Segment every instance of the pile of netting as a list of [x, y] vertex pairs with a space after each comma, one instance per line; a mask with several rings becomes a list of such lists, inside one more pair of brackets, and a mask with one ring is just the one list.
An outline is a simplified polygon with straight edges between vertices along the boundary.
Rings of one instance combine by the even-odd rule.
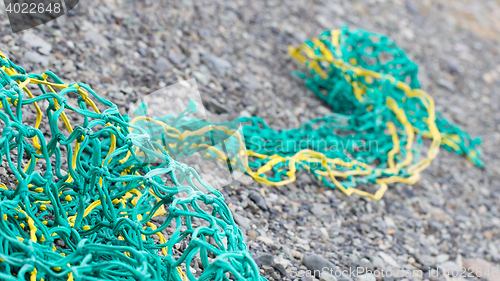
[[160, 143], [150, 140], [150, 135], [142, 127], [129, 123], [113, 103], [101, 97], [85, 84], [65, 84], [54, 73], [30, 74], [0, 54], [0, 82], [1, 118], [0, 157], [11, 178], [0, 185], [0, 280], [188, 280], [260, 280], [259, 271], [248, 250], [221, 193], [203, 182], [193, 169], [172, 159]]
[[[435, 111], [434, 102], [430, 95], [421, 90], [417, 78], [417, 67], [395, 43], [386, 36], [361, 30], [350, 30], [345, 26], [339, 30], [325, 31], [319, 37], [305, 43], [297, 48], [290, 47], [290, 54], [311, 70], [309, 75], [299, 74], [306, 82], [306, 86], [332, 109], [332, 114], [308, 122], [296, 129], [276, 131], [267, 126], [260, 117], [240, 118], [241, 123], [248, 122], [243, 129], [249, 155], [250, 174], [259, 182], [270, 185], [282, 185], [295, 181], [297, 170], [307, 170], [328, 187], [337, 187], [348, 195], [354, 193], [380, 200], [387, 189], [387, 184], [397, 182], [413, 184], [419, 179], [419, 173], [428, 166], [438, 153], [440, 145], [447, 149], [467, 156], [476, 166], [483, 166], [477, 149], [481, 139], [473, 139], [465, 132], [445, 119], [440, 113]], [[374, 184], [380, 185], [376, 192], [355, 188], [362, 185], [368, 190]], [[424, 147], [422, 138], [429, 138], [433, 141], [428, 148]]]
[[[290, 48], [290, 54], [310, 69], [310, 74], [297, 74], [305, 79], [307, 87], [332, 108], [332, 114], [308, 122], [296, 129], [274, 131], [258, 117], [240, 118], [234, 122], [216, 125], [202, 120], [184, 120], [195, 108], [188, 107], [180, 115], [155, 118], [140, 116], [130, 121], [120, 114], [116, 105], [98, 95], [87, 85], [79, 83], [65, 84], [54, 73], [30, 74], [0, 54], [0, 82], [1, 118], [0, 156], [12, 181], [0, 184], [0, 278], [7, 280], [262, 280], [221, 193], [201, 180], [195, 170], [172, 158], [202, 152], [205, 158], [217, 158], [228, 165], [230, 170], [240, 169], [262, 184], [283, 185], [295, 181], [298, 170], [308, 171], [328, 187], [336, 187], [348, 195], [355, 194], [381, 199], [391, 182], [415, 183], [437, 155], [440, 147], [465, 155], [476, 165], [482, 166], [477, 149], [480, 143], [435, 111], [433, 98], [419, 88], [416, 65], [386, 36], [359, 30], [351, 31], [344, 27], [340, 30], [327, 31], [297, 48]], [[234, 140], [218, 147], [215, 142], [227, 139], [230, 134]], [[423, 138], [431, 138], [430, 145], [424, 145]], [[243, 124], [241, 137], [236, 128]], [[378, 190], [369, 190], [378, 183]]]

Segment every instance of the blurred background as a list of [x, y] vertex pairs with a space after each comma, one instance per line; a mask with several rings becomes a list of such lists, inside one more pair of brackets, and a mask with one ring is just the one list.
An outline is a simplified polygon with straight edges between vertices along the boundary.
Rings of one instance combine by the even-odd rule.
[[321, 262], [344, 269], [361, 267], [378, 269], [385, 268], [427, 269], [425, 279], [430, 277], [429, 267], [461, 266], [480, 261], [498, 265], [500, 261], [500, 153], [498, 149], [500, 142], [500, 0], [439, 0], [297, 1], [247, 1], [81, 0], [77, 7], [66, 15], [44, 25], [13, 34], [4, 9], [0, 3], [0, 50], [17, 64], [34, 73], [51, 70], [66, 81], [87, 83], [98, 93], [118, 104], [123, 114], [142, 96], [179, 81], [194, 78], [212, 113], [230, 117], [259, 115], [275, 129], [296, 127], [303, 122], [331, 111], [290, 73], [305, 70], [287, 55], [288, 45], [297, 45], [327, 29], [337, 29], [342, 24], [386, 34], [402, 47], [419, 66], [419, 78], [423, 89], [434, 97], [437, 109], [474, 136], [481, 136], [485, 169], [476, 168], [464, 158], [443, 150], [415, 186], [394, 184], [382, 200], [377, 202], [355, 196], [347, 197], [336, 190], [326, 189], [306, 174], [302, 174], [297, 182], [283, 187], [265, 187], [245, 177], [224, 192], [228, 203], [264, 276], [272, 280], [290, 278], [293, 270], [310, 268], [309, 264]]

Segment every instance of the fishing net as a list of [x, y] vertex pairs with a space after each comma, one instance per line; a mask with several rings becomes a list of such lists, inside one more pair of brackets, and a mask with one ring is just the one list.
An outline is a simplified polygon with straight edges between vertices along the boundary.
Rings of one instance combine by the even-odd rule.
[[[417, 67], [393, 41], [382, 35], [344, 27], [340, 30], [328, 31], [296, 48], [290, 47], [290, 54], [310, 69], [309, 74], [296, 74], [305, 79], [306, 86], [332, 108], [332, 114], [312, 120], [295, 129], [275, 131], [257, 117], [244, 117], [232, 122], [213, 124], [205, 120], [185, 119], [197, 109], [190, 104], [178, 115], [148, 116], [148, 107], [141, 103], [133, 120], [120, 114], [116, 105], [98, 95], [87, 85], [80, 83], [65, 83], [51, 72], [31, 74], [1, 55], [0, 115], [2, 132], [0, 139], [0, 156], [12, 181], [0, 184], [0, 278], [7, 280], [262, 280], [221, 193], [203, 181], [194, 169], [173, 159], [201, 152], [206, 159], [215, 158], [228, 165], [230, 171], [244, 171], [262, 184], [283, 185], [295, 181], [297, 172], [303, 170], [310, 172], [326, 186], [336, 187], [348, 195], [354, 193], [376, 199], [381, 199], [391, 182], [414, 184], [436, 156], [440, 147], [465, 155], [477, 166], [482, 166], [478, 150], [480, 139], [474, 139], [435, 111], [433, 99], [418, 87]], [[375, 184], [379, 186], [374, 193], [368, 189]], [[430, 144], [424, 145], [424, 138], [431, 139]]]
[[[2, 55], [0, 61], [1, 103], [0, 118], [3, 122], [0, 140], [0, 158], [7, 163], [8, 172], [13, 175], [12, 182], [1, 183], [0, 190], [0, 276], [3, 280], [185, 280], [260, 280], [258, 269], [246, 248], [241, 232], [236, 225], [221, 193], [203, 182], [193, 169], [172, 159], [159, 142], [153, 141], [143, 127], [129, 123], [126, 117], [121, 115], [116, 105], [98, 95], [85, 84], [66, 84], [53, 73], [30, 74]], [[30, 125], [29, 115], [37, 118]]]
[[[386, 36], [357, 29], [352, 31], [344, 26], [339, 30], [325, 31], [317, 38], [306, 42], [297, 48], [290, 47], [290, 54], [310, 69], [309, 75], [297, 74], [305, 80], [306, 86], [332, 109], [332, 114], [310, 121], [295, 129], [276, 131], [271, 128], [259, 117], [240, 118], [241, 123], [246, 123], [243, 129], [249, 155], [249, 173], [256, 181], [270, 185], [282, 185], [295, 181], [297, 171], [306, 170], [327, 186], [336, 187], [348, 195], [354, 193], [376, 199], [382, 198], [390, 183], [399, 182], [413, 184], [420, 178], [420, 172], [428, 166], [438, 153], [440, 145], [446, 149], [467, 156], [476, 166], [483, 166], [477, 149], [481, 139], [473, 139], [457, 126], [446, 120], [440, 113], [435, 111], [434, 102], [430, 95], [420, 89], [417, 74], [418, 68], [395, 43]], [[423, 146], [423, 137], [432, 139], [429, 147]], [[367, 190], [376, 183], [380, 187], [374, 192]], [[368, 189], [355, 188], [362, 185]]]

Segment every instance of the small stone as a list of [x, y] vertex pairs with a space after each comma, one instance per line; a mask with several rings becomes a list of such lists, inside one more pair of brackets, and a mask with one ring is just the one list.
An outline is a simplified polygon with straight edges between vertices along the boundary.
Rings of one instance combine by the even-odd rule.
[[274, 270], [272, 266], [262, 265], [262, 270], [263, 268], [266, 273], [270, 273], [274, 272]]
[[332, 20], [323, 15], [317, 15], [316, 18], [317, 23], [322, 27], [326, 29], [331, 29], [333, 25]]
[[5, 176], [7, 176], [7, 172], [5, 168], [4, 167], [0, 167], [0, 175]]
[[120, 93], [121, 92], [128, 95], [132, 93], [133, 92], [133, 88], [131, 87], [124, 87], [120, 89]]
[[337, 244], [341, 244], [345, 242], [345, 238], [341, 236], [338, 236], [332, 239], [333, 243]]
[[338, 269], [337, 268], [334, 264], [327, 259], [315, 253], [310, 253], [305, 255], [302, 261], [305, 266], [310, 270], [317, 273], [326, 271], [329, 272], [334, 272]]
[[492, 241], [493, 237], [493, 232], [489, 230], [487, 230], [483, 232], [483, 236], [484, 236], [486, 240], [491, 241]]
[[244, 229], [251, 229], [251, 221], [247, 218], [237, 213], [234, 213], [233, 215], [234, 219], [238, 226], [239, 226]]
[[[273, 280], [278, 280], [280, 279], [280, 275], [275, 271], [274, 270], [271, 274], [271, 277], [275, 279]], [[275, 269], [277, 268], [275, 267], [274, 267]], [[286, 274], [286, 271], [285, 272]]]
[[309, 245], [305, 243], [298, 243], [295, 245], [299, 248], [303, 249], [305, 251], [309, 251], [311, 249]]
[[369, 269], [369, 271], [373, 271], [374, 267], [373, 269], [373, 264], [367, 259], [366, 258], [362, 258], [359, 262], [359, 267], [364, 268], [364, 272], [367, 272]]
[[220, 74], [226, 74], [230, 69], [231, 71], [232, 66], [228, 61], [218, 57], [212, 55], [204, 54], [203, 53], [202, 58], [202, 59], [206, 64], [210, 65], [216, 69]]
[[436, 263], [443, 263], [449, 260], [449, 255], [445, 254], [439, 254], [441, 255], [437, 255], [435, 259]]
[[431, 209], [431, 217], [437, 221], [449, 223], [453, 223], [454, 221], [452, 217], [443, 210], [439, 208], [435, 207]]
[[394, 221], [391, 217], [387, 216], [385, 216], [384, 219], [384, 221], [387, 227], [392, 229], [396, 228], [396, 225]]
[[156, 62], [155, 66], [155, 70], [159, 73], [163, 73], [172, 69], [172, 67], [171, 63], [167, 59], [163, 57], [159, 57]]
[[75, 45], [73, 41], [69, 40], [65, 42], [67, 43], [66, 44], [69, 49], [73, 50], [75, 47]]
[[423, 265], [423, 266], [428, 267], [432, 266], [436, 264], [436, 261], [434, 257], [427, 255], [416, 255], [416, 260]]
[[231, 110], [229, 108], [223, 105], [217, 101], [213, 99], [206, 99], [208, 100], [204, 100], [203, 103], [207, 108], [210, 111], [217, 114], [222, 114], [227, 113]]
[[247, 232], [247, 235], [250, 239], [255, 240], [256, 240], [256, 235], [258, 234], [253, 230], [251, 230]]
[[415, 35], [411, 28], [406, 28], [402, 30], [402, 33], [405, 38], [406, 39], [410, 41], [412, 41], [415, 37]]
[[350, 254], [349, 253], [348, 258], [351, 262], [353, 264], [357, 263], [359, 260], [356, 254]]
[[325, 206], [322, 204], [316, 203], [315, 205], [314, 203], [312, 210], [311, 208], [311, 213], [315, 214], [314, 215], [319, 217], [324, 216], [328, 214], [325, 210]]
[[447, 80], [440, 78], [437, 82], [438, 85], [450, 91], [451, 92], [455, 91], [455, 87], [453, 83]]
[[385, 267], [385, 263], [384, 263], [383, 259], [377, 256], [373, 256], [371, 259], [371, 261], [374, 267], [379, 269], [383, 269]]
[[274, 243], [274, 241], [272, 239], [265, 236], [260, 236], [255, 240], [260, 241], [268, 245], [273, 245]]
[[249, 176], [244, 174], [237, 178], [237, 181], [246, 186], [247, 186], [253, 183], [254, 182], [253, 178]]
[[62, 71], [66, 73], [70, 73], [76, 70], [76, 68], [72, 60], [67, 60], [63, 66], [62, 69]]
[[49, 66], [49, 62], [48, 58], [36, 52], [29, 51], [25, 53], [24, 58], [28, 61], [34, 63], [38, 63], [45, 67]]
[[170, 50], [168, 54], [168, 59], [177, 66], [183, 65], [182, 64], [186, 59], [186, 58], [183, 54], [179, 54], [179, 53], [172, 50]]
[[451, 74], [459, 74], [462, 72], [461, 69], [460, 65], [454, 60], [446, 58], [443, 58], [441, 61], [442, 66]]
[[[345, 10], [342, 6], [341, 4], [331, 3], [331, 4], [327, 6], [329, 6], [329, 10], [330, 10], [334, 13], [339, 16], [341, 16], [345, 15]], [[303, 41], [302, 39], [301, 41]]]
[[262, 88], [262, 84], [258, 81], [254, 75], [249, 74], [245, 76], [244, 75], [243, 79], [245, 86], [251, 89], [257, 90]]
[[203, 85], [208, 85], [209, 81], [210, 83], [210, 76], [200, 72], [195, 71], [193, 74], [194, 78], [198, 81]]
[[92, 28], [90, 29], [84, 33], [84, 36], [87, 41], [90, 41], [95, 44], [102, 47], [108, 47], [109, 45], [109, 40], [99, 32], [96, 30]]
[[281, 254], [280, 256], [279, 256], [274, 259], [274, 263], [277, 264], [279, 264], [283, 266], [283, 268], [287, 268], [291, 265], [291, 261], [288, 260], [283, 258]]
[[482, 214], [487, 212], [488, 210], [488, 209], [485, 205], [481, 205], [477, 210], [478, 210], [478, 212]]
[[332, 110], [331, 109], [326, 107], [322, 105], [319, 105], [316, 109], [317, 113], [321, 115], [325, 115], [332, 114]]
[[274, 262], [274, 256], [272, 254], [266, 253], [261, 253], [258, 257], [259, 261], [263, 264], [262, 265], [268, 266], [272, 266]]
[[458, 266], [460, 268], [464, 267], [463, 266], [463, 258], [461, 254], [458, 254], [455, 260], [455, 262]]
[[190, 55], [189, 59], [192, 64], [196, 66], [196, 65], [200, 64], [200, 53], [197, 51], [192, 51]]
[[249, 193], [248, 197], [260, 208], [265, 211], [267, 211], [268, 208], [264, 199], [259, 193], [253, 190]]
[[407, 10], [409, 13], [414, 15], [419, 14], [418, 8], [417, 7], [415, 3], [411, 0], [406, 0], [405, 2], [405, 6]]
[[22, 37], [22, 40], [29, 46], [36, 49], [37, 52], [44, 55], [49, 55], [52, 49], [52, 45], [40, 37], [35, 34], [31, 32], [25, 32]]
[[383, 259], [385, 263], [395, 268], [399, 268], [399, 265], [394, 258], [393, 258], [389, 255], [383, 252], [378, 252], [378, 255]]
[[112, 78], [108, 76], [104, 76], [100, 78], [100, 82], [104, 84], [108, 83], [109, 84], [113, 84], [114, 82]]
[[289, 251], [292, 253], [293, 257], [295, 257], [297, 259], [301, 259], [303, 258], [303, 254], [300, 252], [296, 250], [292, 249]]
[[140, 41], [137, 43], [138, 47], [138, 51], [141, 56], [146, 57], [147, 53], [148, 47], [146, 43], [142, 41]]
[[246, 107], [246, 111], [248, 111], [252, 116], [256, 114], [258, 110], [258, 107], [253, 105], [248, 106]]
[[[274, 264], [273, 268], [274, 267], [277, 271], [279, 271], [282, 276], [288, 277], [288, 274], [285, 267], [281, 264]], [[277, 280], [279, 280], [279, 276], [278, 278], [274, 278]]]
[[242, 110], [239, 115], [239, 117], [252, 117], [252, 116], [248, 111], [244, 110]]
[[483, 80], [488, 83], [490, 84], [496, 80], [495, 74], [496, 74], [493, 70], [492, 72], [488, 72], [484, 74], [483, 75]]

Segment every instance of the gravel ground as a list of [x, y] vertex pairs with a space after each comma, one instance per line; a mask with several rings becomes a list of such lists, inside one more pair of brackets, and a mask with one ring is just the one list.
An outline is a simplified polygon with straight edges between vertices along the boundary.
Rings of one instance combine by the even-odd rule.
[[[296, 45], [326, 29], [337, 28], [343, 23], [388, 35], [401, 46], [420, 67], [422, 87], [434, 97], [438, 109], [473, 135], [482, 137], [485, 169], [474, 167], [464, 158], [443, 150], [416, 185], [394, 184], [380, 202], [354, 196], [347, 197], [337, 190], [324, 188], [306, 174], [302, 174], [297, 182], [278, 188], [259, 185], [245, 177], [223, 191], [236, 220], [247, 236], [247, 244], [265, 277], [271, 280], [299, 279], [297, 271], [327, 267], [354, 271], [358, 268], [422, 270], [424, 275], [396, 279], [418, 280], [422, 279], [445, 280], [450, 278], [431, 270], [459, 267], [483, 268], [500, 263], [500, 154], [496, 146], [500, 143], [500, 95], [496, 90], [500, 85], [500, 1], [430, 0], [301, 1], [297, 0], [279, 1], [182, 1], [82, 0], [76, 10], [46, 25], [16, 34], [11, 33], [5, 11], [0, 9], [0, 49], [15, 62], [31, 72], [40, 72], [49, 69], [69, 81], [84, 82], [119, 105], [123, 113], [140, 97], [157, 89], [184, 79], [196, 78], [204, 98], [209, 100], [218, 113], [230, 115], [259, 115], [275, 128], [289, 128], [330, 111], [290, 73], [304, 68], [287, 56], [287, 45]], [[359, 273], [337, 279], [374, 280], [383, 278]], [[335, 280], [331, 275], [305, 276], [302, 280]], [[0, 177], [8, 178], [7, 171], [0, 166]], [[488, 280], [500, 280], [500, 274]], [[477, 279], [467, 272], [467, 279]]]

